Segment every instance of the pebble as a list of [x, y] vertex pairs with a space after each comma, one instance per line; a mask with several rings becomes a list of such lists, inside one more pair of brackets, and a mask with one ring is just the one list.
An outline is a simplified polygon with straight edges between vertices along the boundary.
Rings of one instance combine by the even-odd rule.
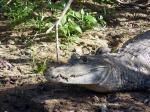
[[108, 108], [107, 108], [106, 104], [103, 104], [101, 108], [101, 112], [108, 112]]
[[145, 99], [144, 101], [144, 105], [145, 104], [149, 106], [150, 106], [150, 99]]

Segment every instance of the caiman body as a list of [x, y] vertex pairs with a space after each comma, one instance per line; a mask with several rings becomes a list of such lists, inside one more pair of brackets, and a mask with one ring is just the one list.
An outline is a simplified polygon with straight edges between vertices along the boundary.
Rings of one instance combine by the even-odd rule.
[[150, 87], [150, 31], [148, 31], [135, 37], [126, 42], [118, 52], [119, 53], [101, 53], [98, 55], [89, 56], [85, 56], [81, 58], [74, 64], [70, 64], [64, 65], [57, 67], [51, 67], [47, 66], [47, 68], [44, 73], [45, 76], [47, 80], [54, 82], [69, 84], [73, 84], [80, 85], [89, 89], [99, 92], [125, 91], [143, 89], [149, 89]]

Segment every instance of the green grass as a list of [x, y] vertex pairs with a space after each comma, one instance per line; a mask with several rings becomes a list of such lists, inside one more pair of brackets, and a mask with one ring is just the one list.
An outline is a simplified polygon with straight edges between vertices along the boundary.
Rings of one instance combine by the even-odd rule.
[[[25, 26], [23, 27], [29, 27], [34, 28], [37, 32], [41, 33], [42, 31], [44, 34], [49, 27], [53, 22], [57, 21], [65, 6], [67, 0], [62, 0], [58, 3], [48, 2], [48, 0], [36, 0], [38, 1], [30, 0], [12, 0], [10, 4], [6, 4], [6, 0], [1, 0], [0, 2], [1, 10], [3, 10], [11, 26], [15, 27], [16, 26], [23, 23]], [[76, 42], [77, 42], [80, 37], [80, 33], [81, 34], [87, 30], [97, 27], [97, 28], [106, 26], [106, 23], [103, 17], [103, 15], [109, 14], [108, 13], [109, 11], [102, 9], [103, 14], [98, 16], [93, 12], [88, 9], [83, 9], [83, 8], [76, 10], [74, 10], [70, 8], [60, 23], [59, 28], [59, 38], [61, 38], [61, 46], [60, 44], [61, 49], [67, 49]], [[36, 51], [32, 50], [31, 57], [34, 72], [39, 73], [41, 73], [44, 69], [46, 65], [46, 59], [43, 61], [36, 58]], [[93, 0], [94, 2], [103, 3], [109, 3], [114, 4], [116, 0]], [[52, 14], [48, 16], [44, 16], [45, 12], [48, 12]], [[32, 39], [31, 41], [27, 40], [28, 44], [32, 45]], [[54, 37], [56, 35], [52, 32], [50, 37]], [[74, 3], [76, 3], [75, 0]]]

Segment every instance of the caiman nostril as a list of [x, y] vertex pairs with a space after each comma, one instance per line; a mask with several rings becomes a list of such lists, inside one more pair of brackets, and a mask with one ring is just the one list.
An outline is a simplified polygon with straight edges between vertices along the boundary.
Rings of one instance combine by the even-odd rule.
[[54, 76], [51, 76], [51, 78], [54, 78]]

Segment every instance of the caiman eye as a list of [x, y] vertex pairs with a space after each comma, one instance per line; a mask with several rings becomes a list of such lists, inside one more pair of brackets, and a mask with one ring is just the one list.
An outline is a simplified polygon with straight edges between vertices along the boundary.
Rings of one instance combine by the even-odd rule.
[[88, 60], [87, 56], [81, 56], [80, 59], [81, 59], [83, 63], [87, 63], [88, 61]]

